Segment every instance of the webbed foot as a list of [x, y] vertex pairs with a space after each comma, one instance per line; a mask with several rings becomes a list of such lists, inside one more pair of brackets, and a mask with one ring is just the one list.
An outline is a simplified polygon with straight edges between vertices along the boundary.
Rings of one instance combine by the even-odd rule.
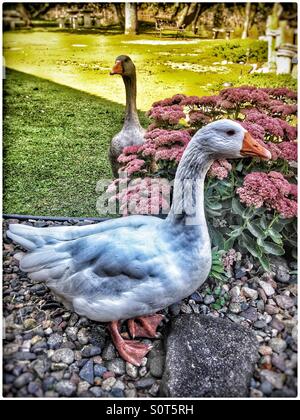
[[128, 320], [128, 326], [130, 334], [134, 338], [136, 337], [155, 338], [158, 336], [156, 331], [158, 326], [164, 317], [163, 315], [159, 314], [151, 315]]

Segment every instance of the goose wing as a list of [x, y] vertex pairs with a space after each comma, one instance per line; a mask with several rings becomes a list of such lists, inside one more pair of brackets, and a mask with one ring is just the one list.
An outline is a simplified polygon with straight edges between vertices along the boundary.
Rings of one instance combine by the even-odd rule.
[[95, 225], [70, 228], [35, 228], [24, 225], [11, 225], [7, 235], [31, 251], [20, 260], [20, 268], [28, 273], [32, 279], [46, 282], [49, 287], [66, 301], [72, 303], [76, 312], [83, 314], [92, 319], [104, 321], [129, 317], [131, 313], [148, 313], [158, 305], [153, 295], [160, 296], [159, 289], [163, 289], [164, 269], [167, 253], [158, 237], [157, 226], [162, 222], [159, 218], [132, 216], [119, 221], [105, 222]]

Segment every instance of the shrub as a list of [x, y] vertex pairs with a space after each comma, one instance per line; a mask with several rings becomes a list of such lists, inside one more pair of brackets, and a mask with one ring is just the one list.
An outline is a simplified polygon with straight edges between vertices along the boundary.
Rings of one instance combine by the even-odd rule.
[[[223, 118], [232, 119], [240, 123], [272, 153], [272, 160], [267, 162], [256, 159], [245, 158], [229, 162], [225, 160], [215, 161], [209, 170], [205, 188], [205, 200], [207, 216], [212, 243], [218, 250], [226, 252], [238, 245], [241, 250], [248, 251], [257, 259], [265, 270], [269, 269], [268, 254], [282, 255], [289, 250], [295, 257], [296, 239], [297, 192], [296, 179], [297, 146], [296, 111], [296, 92], [286, 88], [258, 88], [247, 86], [224, 89], [218, 95], [202, 97], [179, 95], [154, 103], [148, 114], [152, 122], [148, 128], [145, 144], [124, 149], [119, 161], [123, 164], [121, 170], [127, 172], [132, 178], [144, 178], [145, 183], [149, 176], [173, 179], [179, 161], [194, 132], [210, 122]], [[143, 199], [140, 208], [142, 213], [151, 208], [154, 203], [146, 203], [150, 196], [145, 191], [145, 184], [138, 188], [134, 183], [128, 193], [118, 197], [124, 213], [128, 215], [128, 204], [132, 195], [136, 201], [141, 193]], [[160, 208], [166, 212], [168, 206], [162, 194], [158, 193], [157, 198]]]
[[288, 88], [292, 90], [297, 90], [297, 80], [290, 75], [286, 74], [277, 75], [274, 73], [254, 73], [252, 74], [248, 74], [241, 77], [237, 84], [238, 85], [249, 85], [261, 88], [274, 88], [281, 87]]
[[230, 61], [234, 63], [245, 62], [256, 62], [261, 63], [267, 60], [267, 41], [249, 40], [241, 40], [237, 41], [233, 40], [216, 46], [212, 49], [212, 53], [217, 59]]

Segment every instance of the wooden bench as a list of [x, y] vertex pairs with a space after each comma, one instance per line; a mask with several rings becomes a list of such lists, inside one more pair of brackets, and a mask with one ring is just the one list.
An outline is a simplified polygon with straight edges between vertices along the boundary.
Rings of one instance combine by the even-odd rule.
[[225, 33], [225, 39], [228, 40], [229, 40], [232, 32], [234, 32], [234, 30], [232, 29], [218, 28], [214, 28], [212, 29], [213, 33], [213, 39], [218, 39], [219, 32], [220, 33]]
[[185, 29], [185, 25], [177, 25], [179, 24], [175, 21], [171, 19], [155, 17], [155, 28], [159, 33], [161, 38], [161, 35], [162, 31], [167, 30], [176, 30], [176, 36], [177, 38], [180, 33], [183, 36]]
[[3, 12], [3, 26], [8, 29], [13, 30], [17, 27], [26, 26], [26, 23], [19, 12], [15, 10], [9, 10]]

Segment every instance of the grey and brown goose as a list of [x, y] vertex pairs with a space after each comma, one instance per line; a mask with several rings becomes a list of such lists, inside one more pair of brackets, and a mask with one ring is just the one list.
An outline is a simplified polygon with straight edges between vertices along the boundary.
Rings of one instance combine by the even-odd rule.
[[137, 112], [136, 101], [136, 94], [137, 90], [136, 85], [136, 71], [135, 66], [129, 56], [123, 55], [116, 58], [115, 64], [110, 74], [112, 75], [119, 74], [122, 76], [126, 92], [126, 104], [124, 125], [121, 131], [113, 137], [110, 147], [109, 156], [114, 177], [118, 177], [118, 170], [120, 166], [118, 162], [118, 158], [123, 151], [124, 147], [143, 144], [145, 141], [144, 137], [145, 129], [141, 126]]

